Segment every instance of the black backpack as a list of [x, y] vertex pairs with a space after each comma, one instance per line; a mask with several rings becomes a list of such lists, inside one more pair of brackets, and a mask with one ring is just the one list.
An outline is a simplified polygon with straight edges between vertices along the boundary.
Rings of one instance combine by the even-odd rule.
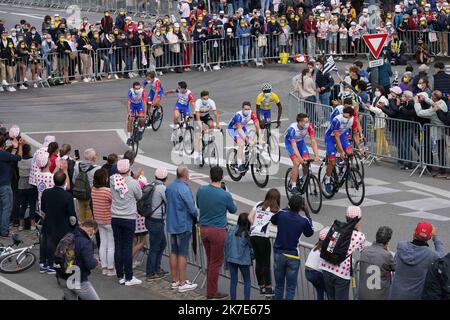
[[79, 200], [90, 200], [91, 198], [91, 189], [89, 181], [88, 172], [95, 168], [95, 167], [91, 165], [88, 169], [89, 170], [83, 171], [81, 168], [79, 163], [78, 167], [79, 169], [79, 173], [76, 178], [74, 183], [73, 192], [73, 197]]
[[154, 192], [158, 183], [154, 181], [154, 182], [151, 183], [145, 186], [144, 187], [142, 191], [142, 197], [137, 203], [137, 208], [138, 214], [146, 218], [150, 218], [156, 210], [158, 210], [163, 204], [164, 206], [164, 201], [163, 201], [153, 210], [152, 211], [153, 203], [153, 198]]
[[335, 220], [328, 233], [323, 243], [321, 251], [320, 257], [326, 261], [334, 265], [339, 265], [348, 258], [348, 250], [351, 244], [352, 236], [355, 227], [359, 221], [359, 219], [353, 219], [348, 222], [343, 222]]

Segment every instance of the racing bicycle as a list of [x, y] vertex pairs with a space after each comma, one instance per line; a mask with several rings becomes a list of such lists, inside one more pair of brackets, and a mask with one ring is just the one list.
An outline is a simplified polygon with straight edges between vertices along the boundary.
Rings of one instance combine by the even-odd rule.
[[228, 173], [233, 181], [239, 182], [248, 170], [251, 169], [252, 176], [255, 183], [258, 187], [263, 188], [268, 184], [269, 178], [269, 161], [265, 159], [260, 150], [261, 148], [259, 145], [255, 144], [252, 145], [246, 144], [244, 150], [244, 158], [243, 165], [245, 166], [246, 172], [242, 173], [238, 171], [237, 156], [238, 150], [236, 146], [229, 150], [227, 154], [227, 163], [226, 165]]
[[213, 129], [209, 129], [205, 131], [202, 131], [201, 140], [201, 156], [200, 167], [202, 167], [207, 163], [211, 169], [214, 166], [219, 166], [220, 155], [219, 154], [219, 150], [215, 142], [215, 137], [214, 132], [219, 131], [223, 134], [223, 130]]
[[7, 247], [0, 243], [0, 272], [8, 274], [14, 274], [19, 273], [28, 269], [32, 267], [36, 261], [36, 255], [31, 251], [35, 245], [39, 244], [38, 243], [25, 247], [16, 249], [13, 247], [17, 247], [24, 242], [19, 239], [19, 234], [13, 234], [12, 239], [13, 243]]
[[164, 112], [163, 111], [163, 106], [161, 105], [160, 104], [159, 108], [155, 107], [154, 105], [149, 103], [148, 106], [147, 118], [146, 119], [145, 125], [147, 128], [151, 126], [154, 132], [158, 131], [161, 126], [163, 119]]
[[365, 189], [364, 178], [356, 166], [357, 161], [353, 155], [348, 155], [345, 159], [337, 158], [336, 161], [336, 165], [333, 170], [331, 178], [332, 189], [331, 193], [327, 193], [324, 186], [326, 169], [329, 160], [326, 156], [319, 169], [318, 175], [323, 196], [327, 199], [331, 199], [340, 189], [345, 183], [345, 188], [348, 198], [353, 205], [358, 206], [363, 203], [365, 195]]
[[277, 121], [270, 121], [270, 119], [266, 118], [264, 118], [263, 136], [265, 141], [267, 145], [267, 151], [269, 155], [270, 159], [276, 163], [279, 163], [281, 157], [281, 153], [279, 144], [276, 136], [272, 134], [271, 128], [271, 124], [275, 123], [276, 125]]
[[[142, 129], [142, 132], [140, 132], [139, 127], [139, 115], [137, 110], [135, 108], [134, 113], [132, 126], [131, 145], [132, 151], [134, 152], [135, 156], [138, 154], [140, 139], [141, 141], [143, 137], [145, 132], [146, 126], [144, 125]], [[147, 119], [145, 119], [145, 122], [147, 122]]]
[[[319, 180], [312, 172], [311, 165], [314, 161], [313, 159], [306, 159], [307, 168], [308, 172], [304, 180], [305, 181], [300, 180], [300, 173], [297, 180], [296, 188], [298, 193], [302, 195], [306, 193], [306, 199], [311, 212], [318, 214], [322, 206], [322, 194], [320, 185]], [[289, 201], [293, 194], [290, 191], [292, 187], [291, 178], [292, 168], [290, 168], [286, 171], [285, 180], [285, 185], [286, 195]], [[299, 171], [304, 169], [301, 164], [299, 167]]]
[[184, 150], [188, 156], [194, 154], [194, 135], [193, 118], [192, 116], [181, 113], [181, 118], [179, 122], [178, 128], [173, 131], [176, 131], [172, 133], [172, 142], [175, 150], [180, 151]]

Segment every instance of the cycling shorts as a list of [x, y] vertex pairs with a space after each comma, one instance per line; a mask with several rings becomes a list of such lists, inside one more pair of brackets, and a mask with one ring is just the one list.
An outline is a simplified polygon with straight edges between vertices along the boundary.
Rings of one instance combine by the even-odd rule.
[[208, 125], [209, 120], [210, 121], [214, 121], [213, 120], [210, 114], [209, 113], [205, 115], [200, 117], [200, 119], [204, 124]]
[[271, 118], [271, 110], [270, 108], [268, 109], [260, 109], [260, 114], [262, 118], [263, 119], [267, 119], [269, 122]]
[[[233, 139], [235, 143], [236, 142], [243, 139], [241, 137], [239, 134], [239, 133], [237, 129], [228, 129], [228, 132]], [[242, 127], [242, 129], [248, 138], [249, 136], [250, 138], [250, 133], [247, 129], [246, 127]]]
[[[327, 136], [326, 135], [325, 140], [327, 155], [328, 159], [336, 159], [337, 148], [336, 147], [336, 140], [334, 136]], [[340, 136], [340, 141], [342, 145], [343, 150], [346, 151], [352, 150], [352, 144], [350, 140], [348, 138], [347, 134], [344, 134]]]
[[[309, 151], [306, 144], [304, 140], [301, 140], [296, 143], [298, 150], [300, 154], [303, 159], [309, 159]], [[285, 139], [285, 144], [287, 152], [288, 152], [289, 156], [292, 160], [296, 158], [297, 158], [294, 152], [294, 150], [292, 146], [290, 141], [286, 140]]]
[[162, 89], [161, 88], [157, 95], [152, 89], [149, 93], [148, 98], [148, 103], [154, 102], [152, 101], [154, 100], [156, 96], [157, 97], [161, 100], [164, 94], [164, 90]]
[[174, 106], [173, 110], [178, 110], [178, 111], [185, 116], [189, 116], [190, 114], [190, 112], [189, 105], [182, 105], [178, 103]]
[[130, 116], [133, 117], [134, 117], [135, 111], [137, 111], [139, 116], [145, 116], [145, 111], [144, 104], [142, 103], [140, 104], [130, 104]]

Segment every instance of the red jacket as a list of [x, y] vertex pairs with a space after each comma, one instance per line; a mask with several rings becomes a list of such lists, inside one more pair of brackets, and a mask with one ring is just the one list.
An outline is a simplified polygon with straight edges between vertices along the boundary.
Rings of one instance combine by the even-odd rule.
[[137, 25], [133, 22], [132, 22], [128, 24], [126, 23], [125, 22], [124, 29], [123, 31], [125, 32], [128, 32], [128, 27], [131, 25], [133, 29], [133, 32], [137, 32]]
[[311, 23], [309, 20], [310, 19], [306, 19], [304, 23], [304, 31], [309, 34], [314, 33], [312, 32], [316, 33], [317, 31], [317, 23], [314, 19]]

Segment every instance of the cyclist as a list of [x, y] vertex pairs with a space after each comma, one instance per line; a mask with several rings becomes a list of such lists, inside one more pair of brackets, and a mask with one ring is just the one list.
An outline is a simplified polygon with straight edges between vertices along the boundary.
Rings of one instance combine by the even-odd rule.
[[297, 115], [296, 122], [291, 124], [288, 128], [285, 134], [285, 145], [293, 165], [291, 176], [291, 193], [297, 193], [296, 185], [299, 172], [298, 171], [299, 165], [303, 166], [302, 178], [300, 180], [302, 184], [308, 172], [308, 168], [304, 160], [309, 159], [309, 152], [306, 144], [304, 140], [308, 134], [311, 140], [311, 144], [314, 154], [314, 161], [319, 161], [317, 141], [316, 141], [313, 126], [309, 121], [308, 115], [301, 113]]
[[214, 112], [214, 116], [217, 129], [220, 129], [219, 115], [214, 100], [210, 99], [208, 91], [202, 91], [200, 95], [202, 97], [196, 100], [195, 105], [195, 119], [197, 123], [197, 127], [201, 130], [195, 136], [195, 146], [194, 158], [196, 159], [200, 158], [201, 154], [201, 142], [200, 144], [201, 133], [203, 130], [203, 124], [207, 125], [209, 130], [214, 128], [214, 122], [210, 114], [210, 110]]
[[141, 141], [144, 128], [145, 124], [146, 106], [146, 95], [144, 89], [139, 82], [134, 82], [132, 88], [128, 92], [127, 115], [128, 113], [127, 122], [127, 126], [128, 136], [127, 145], [132, 145], [132, 139], [131, 137], [132, 133], [132, 125], [135, 113], [137, 111], [139, 117], [138, 122], [138, 134], [136, 138]]
[[[331, 115], [330, 120], [330, 124], [336, 116], [342, 114], [344, 109], [347, 107], [351, 107], [354, 111], [353, 132], [357, 133], [359, 134], [354, 135], [354, 138], [356, 146], [361, 150], [360, 143], [362, 139], [363, 141], [364, 137], [359, 119], [358, 118], [358, 113], [357, 108], [352, 97], [346, 96], [348, 97], [343, 98], [343, 105], [339, 105], [335, 107]], [[351, 136], [349, 133], [348, 139], [351, 140]]]
[[239, 173], [246, 173], [245, 165], [243, 163], [243, 153], [245, 145], [246, 144], [254, 145], [250, 135], [250, 133], [247, 129], [247, 124], [251, 121], [253, 121], [256, 131], [257, 135], [259, 138], [259, 144], [262, 145], [263, 144], [262, 139], [261, 129], [256, 114], [252, 111], [251, 107], [251, 103], [248, 101], [244, 101], [242, 105], [242, 110], [235, 113], [230, 121], [228, 125], [228, 131], [230, 135], [238, 146], [237, 158], [238, 170]]
[[[146, 74], [146, 78], [143, 83], [142, 86], [145, 88], [149, 84], [150, 88], [148, 92], [147, 103], [147, 116], [150, 120], [149, 113], [151, 105], [158, 109], [160, 108], [160, 102], [164, 94], [164, 90], [161, 83], [160, 79], [156, 77], [156, 73], [152, 71]], [[160, 119], [154, 119], [156, 121]]]
[[324, 186], [327, 193], [332, 193], [331, 175], [336, 164], [336, 153], [339, 152], [344, 159], [346, 154], [351, 155], [353, 154], [352, 145], [349, 139], [350, 131], [351, 130], [356, 133], [354, 125], [354, 108], [348, 106], [343, 109], [342, 114], [337, 115], [331, 122], [325, 134], [325, 140], [328, 162], [325, 177]]
[[195, 101], [194, 97], [192, 93], [187, 87], [187, 83], [184, 81], [179, 81], [177, 89], [169, 90], [166, 93], [166, 95], [173, 93], [178, 93], [178, 99], [173, 109], [174, 113], [173, 122], [174, 125], [172, 137], [172, 141], [176, 141], [176, 131], [179, 126], [179, 121], [180, 115], [187, 117], [191, 115], [190, 110], [190, 105], [194, 107]]
[[[277, 104], [278, 109], [278, 113], [277, 124], [276, 128], [279, 128], [281, 121], [282, 106], [279, 97], [276, 93], [272, 92], [272, 87], [270, 83], [264, 83], [262, 86], [262, 92], [257, 96], [256, 101], [256, 112], [259, 123], [264, 127], [264, 124], [271, 121], [271, 108], [273, 103]], [[262, 115], [264, 119], [261, 123], [261, 115]]]

